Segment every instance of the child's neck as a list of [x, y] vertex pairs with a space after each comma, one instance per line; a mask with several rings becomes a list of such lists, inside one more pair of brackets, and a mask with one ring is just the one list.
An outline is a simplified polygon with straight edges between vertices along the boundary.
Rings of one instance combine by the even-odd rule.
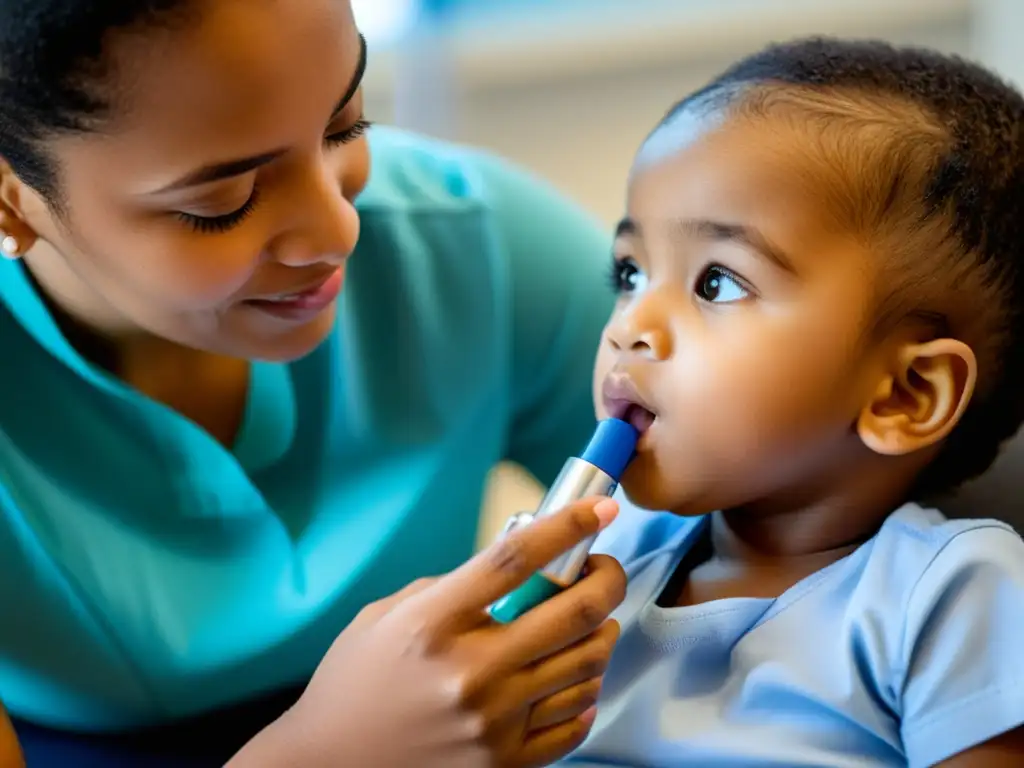
[[901, 504], [906, 494], [908, 472], [849, 473], [839, 488], [828, 494], [811, 494], [800, 500], [776, 501], [712, 514], [710, 525], [710, 557], [673, 581], [681, 585], [676, 596], [665, 595], [676, 605], [691, 605], [733, 597], [775, 598], [809, 576], [846, 557], [874, 535], [891, 512]]

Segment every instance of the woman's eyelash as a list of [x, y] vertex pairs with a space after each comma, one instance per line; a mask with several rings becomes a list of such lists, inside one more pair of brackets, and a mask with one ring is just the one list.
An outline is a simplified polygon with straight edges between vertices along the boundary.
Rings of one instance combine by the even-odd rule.
[[362, 117], [351, 126], [341, 131], [329, 135], [325, 137], [325, 142], [331, 146], [352, 142], [363, 136], [372, 126], [372, 122]]
[[194, 231], [206, 234], [223, 233], [238, 225], [248, 217], [254, 210], [258, 200], [259, 190], [258, 186], [254, 184], [251, 194], [244, 204], [233, 212], [212, 217], [207, 217], [181, 212], [177, 213], [178, 218], [191, 227]]
[[[208, 217], [181, 212], [176, 214], [179, 219], [197, 232], [206, 234], [223, 233], [242, 223], [254, 210], [258, 200], [258, 187], [254, 185], [252, 192], [246, 202], [239, 208], [232, 212], [218, 216]], [[352, 142], [364, 135], [373, 124], [364, 118], [360, 118], [351, 126], [342, 131], [331, 134], [325, 137], [325, 142], [332, 146]]]

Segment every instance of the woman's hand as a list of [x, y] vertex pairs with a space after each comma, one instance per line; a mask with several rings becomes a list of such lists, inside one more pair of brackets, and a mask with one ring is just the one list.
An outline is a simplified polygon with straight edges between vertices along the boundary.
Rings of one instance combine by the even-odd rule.
[[625, 596], [625, 577], [620, 565], [609, 557], [592, 557], [586, 575], [573, 586], [506, 626], [491, 622], [485, 609], [559, 554], [598, 531], [614, 517], [618, 506], [609, 499], [594, 499], [578, 503], [507, 536], [457, 570], [441, 578], [418, 582], [392, 597], [367, 607], [336, 640], [298, 704], [262, 736], [268, 746], [257, 750], [260, 737], [238, 756], [231, 766], [280, 764], [270, 758], [272, 751], [300, 766], [374, 766], [378, 768], [472, 768], [479, 766], [519, 768], [548, 765], [576, 748], [590, 732], [600, 681], [618, 635], [618, 626], [607, 618]]

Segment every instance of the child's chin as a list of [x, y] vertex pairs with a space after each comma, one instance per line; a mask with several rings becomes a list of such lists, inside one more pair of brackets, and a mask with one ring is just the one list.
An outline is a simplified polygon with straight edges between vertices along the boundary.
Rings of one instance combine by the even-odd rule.
[[634, 462], [623, 475], [620, 485], [631, 503], [640, 508], [652, 511], [668, 511], [685, 516], [698, 516], [714, 510], [708, 510], [691, 495], [687, 494], [681, 489], [673, 486], [678, 485], [678, 477], [672, 485], [658, 472], [649, 470], [642, 462]]

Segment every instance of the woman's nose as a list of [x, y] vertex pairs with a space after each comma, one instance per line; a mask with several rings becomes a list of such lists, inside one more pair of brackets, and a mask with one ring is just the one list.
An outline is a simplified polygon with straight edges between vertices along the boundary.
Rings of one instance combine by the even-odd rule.
[[360, 222], [357, 210], [353, 202], [345, 197], [339, 179], [325, 169], [308, 182], [307, 194], [301, 195], [302, 205], [294, 227], [274, 246], [274, 258], [285, 266], [300, 267], [318, 263], [340, 264], [354, 249], [360, 233]]

